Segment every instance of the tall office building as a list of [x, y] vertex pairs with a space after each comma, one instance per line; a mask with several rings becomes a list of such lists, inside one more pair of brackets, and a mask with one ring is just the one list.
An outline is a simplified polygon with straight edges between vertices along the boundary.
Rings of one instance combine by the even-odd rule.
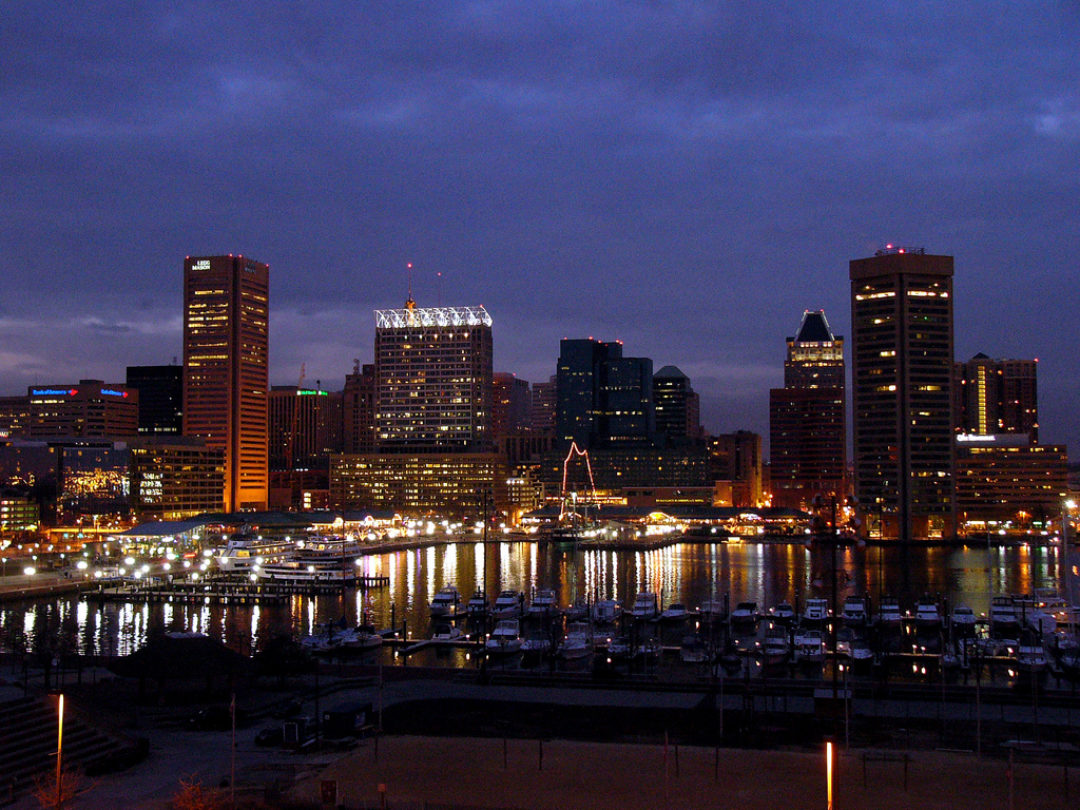
[[491, 419], [493, 386], [492, 319], [483, 307], [417, 308], [410, 296], [403, 309], [376, 311], [375, 364], [376, 385], [375, 396], [376, 443], [381, 453], [439, 452], [483, 453], [492, 451]]
[[296, 386], [272, 386], [268, 403], [269, 463], [270, 469], [276, 471], [311, 470], [317, 469], [328, 471], [330, 453], [341, 452], [342, 395], [338, 392], [329, 392], [316, 388], [300, 388]]
[[139, 401], [138, 392], [118, 384], [106, 384], [99, 380], [81, 380], [78, 385], [59, 385], [31, 386], [28, 390], [29, 418], [26, 436], [33, 439], [71, 437], [133, 437], [138, 435], [138, 421]]
[[663, 367], [653, 375], [652, 393], [654, 406], [656, 431], [675, 441], [701, 438], [700, 418], [700, 397], [693, 389], [689, 379], [677, 366], [669, 365]]
[[183, 367], [178, 365], [155, 365], [151, 366], [127, 366], [126, 381], [127, 387], [138, 391], [138, 433], [145, 436], [180, 435], [183, 428]]
[[952, 533], [955, 523], [954, 450], [952, 436], [953, 321], [952, 293], [953, 257], [926, 254], [923, 249], [887, 247], [874, 256], [850, 261], [853, 367], [854, 468], [856, 493], [869, 519], [880, 521], [882, 536], [903, 540]]
[[1018, 433], [1027, 435], [1033, 444], [1038, 442], [1037, 375], [1038, 360], [1004, 359], [993, 359], [980, 352], [968, 361], [955, 364], [954, 394], [957, 432], [961, 434], [989, 435]]
[[547, 382], [537, 382], [532, 384], [531, 391], [531, 402], [530, 425], [533, 431], [554, 431], [556, 422], [557, 390], [556, 376], [552, 375]]
[[493, 374], [492, 428], [493, 439], [497, 444], [505, 437], [530, 426], [531, 391], [528, 381], [518, 378], [512, 373], [503, 372]]
[[648, 443], [655, 435], [655, 414], [653, 404], [653, 376], [651, 358], [623, 358], [621, 342], [601, 342], [591, 339], [563, 339], [560, 344], [556, 389], [557, 396], [556, 419], [557, 440], [562, 448], [573, 442], [583, 449], [599, 446]]
[[184, 361], [183, 422], [185, 435], [204, 439], [209, 447], [224, 450], [225, 461], [224, 508], [229, 511], [266, 508], [268, 491], [268, 320], [269, 266], [242, 256], [186, 257], [184, 264]]
[[844, 496], [846, 470], [845, 379], [843, 337], [834, 335], [823, 311], [806, 310], [796, 334], [787, 338], [787, 355], [784, 368], [785, 387], [770, 390], [770, 479], [774, 506], [807, 509], [818, 495]]
[[375, 405], [375, 364], [365, 364], [361, 367], [358, 360], [352, 374], [347, 375], [343, 392], [343, 453], [372, 453], [376, 450], [374, 421]]

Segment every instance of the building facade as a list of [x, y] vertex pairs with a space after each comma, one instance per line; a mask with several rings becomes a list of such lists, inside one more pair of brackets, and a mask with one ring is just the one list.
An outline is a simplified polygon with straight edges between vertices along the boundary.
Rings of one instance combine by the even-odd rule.
[[656, 433], [664, 435], [669, 441], [680, 441], [688, 439], [697, 439], [701, 437], [700, 414], [700, 398], [694, 390], [688, 377], [677, 366], [669, 365], [663, 367], [653, 375], [652, 388]]
[[1017, 528], [1044, 527], [1050, 519], [1059, 519], [1061, 505], [1068, 495], [1068, 465], [1067, 448], [1063, 445], [1039, 445], [1031, 443], [1026, 435], [1017, 433], [983, 435], [961, 434], [958, 438], [956, 465], [956, 495], [960, 525], [980, 533], [997, 526], [1010, 525]]
[[806, 510], [817, 496], [844, 496], [846, 489], [846, 395], [843, 337], [833, 335], [823, 310], [804, 312], [797, 334], [787, 338], [787, 354], [784, 367], [785, 388], [770, 390], [770, 483], [773, 506]]
[[869, 518], [879, 521], [883, 537], [903, 540], [951, 534], [955, 528], [954, 453], [952, 440], [953, 316], [952, 289], [953, 257], [927, 254], [921, 249], [889, 247], [870, 257], [850, 261], [852, 334], [854, 472], [856, 495]]
[[315, 469], [328, 470], [330, 454], [342, 451], [341, 429], [342, 425], [342, 393], [292, 386], [272, 386], [268, 401], [269, 421], [269, 465], [271, 471], [311, 470]]
[[418, 308], [410, 297], [404, 309], [376, 311], [375, 364], [375, 428], [377, 449], [383, 453], [484, 453], [492, 450], [492, 319], [483, 307]]
[[203, 438], [209, 447], [223, 450], [225, 462], [224, 510], [266, 509], [268, 484], [268, 360], [269, 266], [242, 256], [230, 256], [186, 257], [184, 264], [184, 365], [183, 414], [184, 436]]
[[126, 374], [126, 386], [138, 392], [138, 431], [141, 436], [181, 435], [183, 428], [183, 367], [178, 365], [156, 365], [152, 366], [128, 366]]
[[548, 381], [532, 383], [531, 392], [530, 426], [535, 431], [549, 431], [554, 432], [556, 423], [557, 389], [556, 376], [553, 375]]
[[28, 390], [29, 420], [25, 436], [31, 439], [44, 439], [70, 437], [98, 438], [103, 437], [133, 437], [138, 435], [139, 392], [120, 384], [106, 384], [98, 380], [82, 380], [76, 385], [59, 385], [31, 386]]
[[515, 374], [503, 372], [493, 374], [492, 425], [493, 440], [497, 443], [505, 436], [530, 427], [531, 393], [528, 381], [518, 378]]
[[1038, 442], [1037, 375], [1038, 360], [993, 359], [979, 352], [967, 362], [955, 363], [954, 394], [956, 427], [959, 434], [989, 435], [1017, 433], [1026, 435], [1034, 444]]
[[362, 367], [357, 363], [352, 374], [347, 375], [342, 395], [343, 399], [343, 433], [342, 448], [344, 453], [372, 453], [376, 450], [375, 433], [375, 385], [376, 377], [374, 364], [364, 364]]
[[160, 520], [182, 520], [220, 509], [225, 477], [224, 453], [221, 449], [209, 448], [202, 441], [179, 438], [161, 438], [133, 443], [130, 449], [129, 473], [131, 506], [134, 515], [139, 521]]

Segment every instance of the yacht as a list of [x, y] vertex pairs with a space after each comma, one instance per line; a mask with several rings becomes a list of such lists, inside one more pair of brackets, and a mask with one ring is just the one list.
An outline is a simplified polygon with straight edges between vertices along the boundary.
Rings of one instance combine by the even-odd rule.
[[661, 621], [668, 622], [677, 622], [684, 621], [689, 615], [688, 611], [683, 603], [672, 603], [662, 611], [659, 617]]
[[443, 621], [436, 625], [433, 631], [432, 639], [436, 641], [454, 641], [463, 638], [463, 631], [451, 622]]
[[976, 617], [974, 612], [970, 607], [963, 605], [957, 605], [953, 610], [950, 617], [950, 625], [951, 631], [955, 637], [965, 638], [974, 637], [976, 630]]
[[272, 581], [295, 582], [331, 582], [340, 583], [352, 581], [355, 577], [355, 559], [364, 551], [359, 543], [339, 537], [326, 537], [297, 541], [295, 551], [279, 561], [253, 565], [250, 571], [260, 578]]
[[559, 649], [559, 655], [563, 658], [569, 660], [581, 659], [592, 655], [594, 648], [593, 630], [587, 622], [575, 622], [568, 625], [567, 632]]
[[789, 625], [793, 623], [795, 619], [795, 612], [793, 606], [788, 602], [784, 601], [770, 608], [769, 613], [769, 617], [774, 621], [785, 625]]
[[448, 584], [437, 592], [430, 604], [429, 609], [430, 615], [434, 618], [455, 618], [460, 610], [460, 595], [456, 587]]
[[827, 600], [823, 598], [807, 598], [806, 605], [802, 617], [802, 623], [810, 627], [821, 627], [828, 619], [830, 614]]
[[251, 573], [256, 566], [260, 567], [267, 563], [276, 563], [287, 559], [297, 551], [297, 542], [290, 539], [266, 539], [243, 535], [235, 535], [213, 556], [218, 570], [225, 574], [246, 576]]
[[493, 610], [493, 614], [496, 619], [511, 618], [519, 618], [522, 614], [524, 598], [521, 592], [510, 590], [501, 590], [495, 600]]
[[794, 640], [794, 658], [797, 663], [807, 665], [820, 665], [824, 662], [826, 655], [826, 643], [824, 634], [819, 630], [803, 630], [796, 634]]
[[486, 593], [482, 590], [476, 590], [466, 604], [466, 612], [469, 617], [475, 619], [482, 618], [487, 614], [489, 605]]
[[531, 602], [528, 608], [528, 615], [531, 617], [546, 617], [554, 614], [557, 610], [556, 595], [554, 591], [550, 589], [537, 589], [534, 594]]
[[848, 596], [845, 600], [841, 613], [842, 620], [845, 625], [856, 629], [865, 627], [868, 623], [869, 616], [868, 601], [865, 597], [857, 596]]
[[892, 597], [883, 597], [880, 603], [877, 622], [879, 630], [884, 633], [894, 633], [899, 632], [902, 626], [902, 615], [900, 609], [898, 600]]
[[786, 628], [778, 626], [767, 631], [762, 650], [763, 662], [770, 666], [776, 666], [786, 663], [790, 654], [792, 645]]
[[548, 633], [541, 631], [535, 631], [522, 640], [520, 647], [525, 665], [534, 665], [538, 663], [545, 657], [550, 654], [553, 648], [553, 642], [551, 637]]
[[592, 605], [592, 619], [595, 624], [604, 626], [613, 625], [617, 623], [622, 613], [622, 607], [616, 600], [599, 600]]
[[704, 640], [699, 633], [694, 633], [683, 637], [681, 642], [679, 655], [681, 660], [685, 663], [702, 663], [708, 661], [708, 654], [707, 647]]
[[710, 599], [702, 603], [699, 612], [703, 621], [707, 622], [716, 623], [724, 621], [727, 617], [727, 612], [725, 602], [720, 599]]
[[916, 628], [921, 631], [935, 631], [940, 630], [942, 622], [939, 608], [937, 604], [934, 600], [927, 598], [923, 598], [918, 601], [914, 619]]
[[995, 637], [1013, 639], [1018, 638], [1020, 627], [1020, 621], [1014, 604], [1011, 598], [1006, 596], [997, 596], [992, 599], [989, 618], [990, 626], [990, 634]]
[[496, 626], [485, 643], [485, 650], [490, 655], [511, 655], [520, 651], [522, 647], [522, 642], [519, 619], [502, 619], [497, 622]]
[[759, 617], [757, 603], [752, 601], [747, 601], [743, 602], [739, 602], [736, 607], [731, 613], [730, 620], [732, 627], [743, 630], [752, 631], [756, 626]]
[[659, 614], [656, 594], [649, 592], [639, 592], [635, 598], [634, 604], [631, 609], [631, 614], [634, 620], [641, 621], [646, 621], [655, 619]]

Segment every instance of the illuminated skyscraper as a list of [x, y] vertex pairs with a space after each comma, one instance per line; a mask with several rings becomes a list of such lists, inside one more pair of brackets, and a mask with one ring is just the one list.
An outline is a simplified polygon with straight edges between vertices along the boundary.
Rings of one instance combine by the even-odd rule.
[[222, 504], [226, 510], [266, 508], [268, 483], [268, 265], [238, 255], [186, 258], [184, 264], [184, 389], [183, 422], [185, 435], [203, 438], [209, 447], [223, 449], [225, 456], [225, 484]]
[[770, 458], [771, 488], [774, 506], [808, 509], [817, 495], [843, 497], [846, 470], [845, 375], [842, 337], [833, 335], [823, 311], [808, 311], [804, 314], [796, 335], [787, 338], [787, 357], [785, 363], [785, 388], [770, 390]]
[[979, 352], [967, 362], [955, 364], [954, 396], [956, 403], [957, 433], [987, 435], [1013, 433], [1026, 434], [1033, 443], [1038, 443], [1037, 360], [995, 359]]
[[656, 431], [675, 441], [699, 438], [701, 434], [700, 419], [700, 397], [693, 389], [689, 379], [677, 366], [669, 365], [663, 367], [653, 375], [652, 386], [652, 395], [654, 406]]
[[954, 460], [952, 417], [953, 345], [952, 256], [928, 255], [921, 249], [888, 247], [872, 257], [850, 261], [852, 332], [854, 470], [857, 495], [870, 520], [880, 519], [883, 536], [902, 540], [951, 533], [955, 525]]
[[375, 412], [376, 444], [381, 453], [438, 452], [484, 453], [493, 450], [492, 423], [493, 370], [492, 319], [483, 307], [417, 308], [410, 296], [404, 309], [376, 311], [375, 364]]

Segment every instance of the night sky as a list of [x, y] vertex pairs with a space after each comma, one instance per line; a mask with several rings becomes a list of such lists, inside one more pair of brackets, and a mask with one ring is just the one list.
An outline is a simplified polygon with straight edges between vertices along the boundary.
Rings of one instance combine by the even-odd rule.
[[271, 382], [294, 385], [305, 363], [308, 383], [340, 388], [355, 359], [371, 362], [375, 308], [400, 307], [407, 292], [406, 262], [414, 262], [413, 294], [420, 305], [485, 305], [494, 317], [496, 368], [539, 382], [554, 373], [560, 337], [623, 339], [626, 353], [681, 367], [702, 395], [703, 420], [710, 431], [768, 430], [768, 388], [781, 385], [785, 343], [806, 308], [824, 308], [836, 332], [850, 334], [848, 263], [891, 242], [955, 256], [956, 355], [1040, 358], [1041, 439], [1080, 447], [1077, 248], [1080, 231], [1080, 3], [1004, 3], [944, 2], [643, 3], [257, 3], [252, 14], [206, 5], [4, 3], [0, 28], [0, 394], [20, 394], [31, 383], [70, 383], [86, 376], [121, 382], [128, 364], [166, 363], [180, 354], [182, 257], [238, 252], [271, 265]]

